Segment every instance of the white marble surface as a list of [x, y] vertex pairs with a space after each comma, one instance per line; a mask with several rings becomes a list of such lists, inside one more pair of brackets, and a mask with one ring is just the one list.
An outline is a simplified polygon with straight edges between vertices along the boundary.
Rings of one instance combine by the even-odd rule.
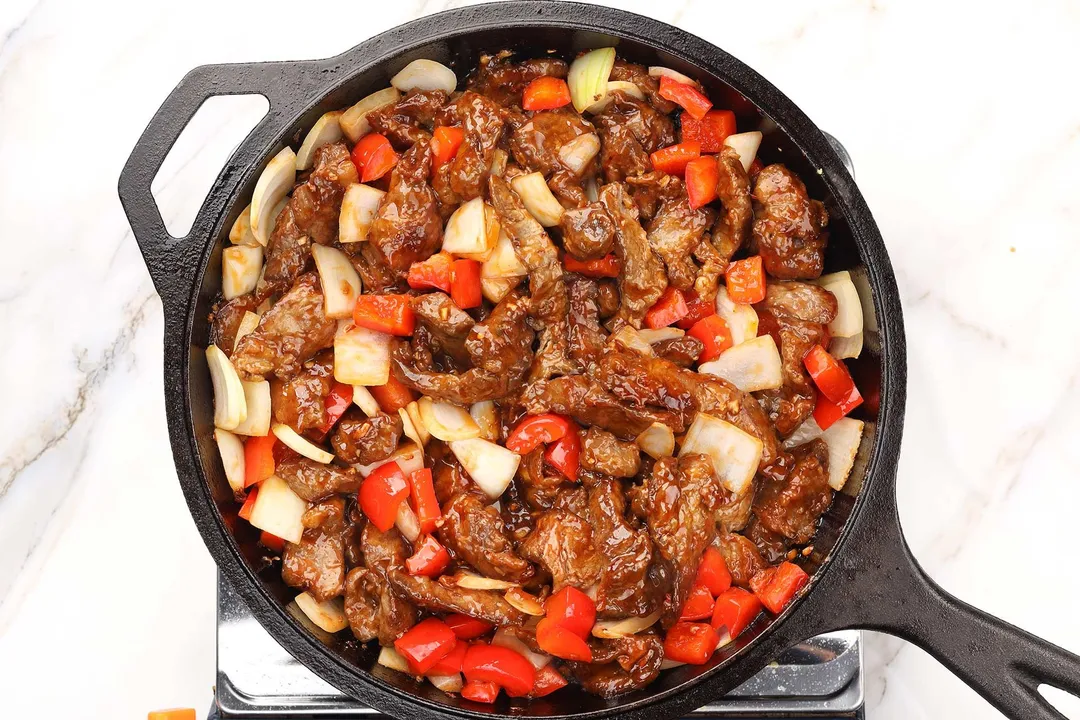
[[[209, 707], [214, 663], [214, 567], [190, 520], [177, 485], [167, 440], [161, 388], [162, 311], [115, 195], [120, 168], [147, 119], [186, 70], [204, 62], [325, 57], [410, 18], [460, 4], [438, 0], [322, 6], [265, 0], [257, 4], [199, 0], [176, 3], [5, 0], [0, 6], [0, 296], [0, 398], [0, 717], [135, 718], [158, 706]], [[1080, 65], [1080, 10], [1068, 0], [1005, 4], [925, 0], [737, 2], [633, 0], [619, 5], [680, 25], [725, 48], [770, 78], [824, 128], [841, 138], [855, 159], [858, 181], [886, 237], [904, 299], [909, 345], [909, 400], [899, 490], [902, 518], [915, 554], [950, 592], [1078, 652], [1080, 629], [1074, 610], [1080, 587], [1071, 552], [1079, 497], [1080, 335], [1070, 303], [1075, 296], [1072, 263], [1080, 260], [1080, 101], [1073, 74]], [[867, 670], [869, 716], [874, 720], [998, 716], [986, 703], [918, 649], [887, 637], [870, 636]], [[158, 180], [166, 218], [190, 218], [228, 150], [253, 120], [251, 100], [203, 112]], [[1059, 705], [1080, 719], [1080, 700]]]

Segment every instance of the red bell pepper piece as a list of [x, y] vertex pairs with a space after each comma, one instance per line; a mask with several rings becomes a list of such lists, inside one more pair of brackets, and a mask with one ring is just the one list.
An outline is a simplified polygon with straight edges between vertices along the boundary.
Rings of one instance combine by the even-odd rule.
[[715, 303], [699, 298], [695, 292], [691, 290], [684, 294], [687, 303], [688, 311], [687, 315], [677, 322], [676, 326], [685, 330], [690, 329], [694, 324], [708, 316], [715, 314]]
[[419, 522], [421, 532], [426, 533], [434, 532], [442, 516], [437, 496], [434, 490], [432, 474], [428, 467], [414, 471], [410, 476], [410, 491], [413, 504], [413, 508]]
[[794, 596], [809, 580], [808, 574], [797, 565], [785, 561], [775, 568], [775, 572], [770, 575], [763, 587], [755, 589], [755, 593], [765, 607], [774, 614], [780, 614]]
[[551, 465], [557, 469], [568, 479], [576, 482], [578, 478], [580, 462], [581, 443], [578, 429], [575, 425], [568, 433], [555, 442], [549, 445], [545, 453], [545, 460]]
[[744, 630], [761, 612], [762, 605], [758, 597], [742, 588], [732, 587], [723, 593], [717, 598], [711, 622], [712, 627], [717, 631], [726, 628], [730, 638], [735, 640]]
[[451, 557], [445, 547], [430, 535], [426, 535], [417, 544], [413, 555], [406, 559], [405, 565], [408, 573], [415, 576], [420, 575], [432, 578], [439, 576], [451, 562]]
[[263, 530], [260, 534], [259, 542], [264, 546], [276, 552], [283, 552], [285, 543], [285, 539]]
[[482, 264], [478, 260], [466, 259], [459, 259], [454, 261], [452, 266], [450, 295], [452, 299], [460, 308], [465, 309], [479, 307], [482, 302], [481, 275]]
[[592, 658], [591, 648], [584, 639], [566, 628], [559, 625], [550, 618], [543, 618], [536, 627], [536, 639], [539, 646], [544, 652], [562, 659], [586, 662], [591, 662]]
[[258, 492], [258, 486], [256, 485], [248, 492], [240, 509], [238, 512], [239, 517], [245, 520], [249, 520], [254, 507]]
[[583, 592], [571, 586], [567, 586], [549, 597], [545, 603], [545, 617], [560, 626], [582, 638], [588, 637], [594, 624], [596, 616], [595, 604], [591, 598]]
[[732, 578], [721, 553], [715, 547], [709, 546], [705, 551], [698, 567], [695, 584], [706, 586], [713, 597], [718, 597], [731, 587]]
[[398, 380], [392, 373], [386, 384], [379, 386], [373, 386], [368, 388], [371, 394], [383, 411], [389, 414], [394, 414], [401, 408], [406, 406], [415, 399], [412, 390]]
[[464, 131], [461, 127], [441, 126], [434, 129], [430, 145], [434, 158], [434, 166], [438, 168], [455, 157], [464, 139]]
[[714, 598], [707, 587], [699, 584], [693, 588], [682, 608], [679, 621], [696, 621], [711, 618], [714, 610]]
[[506, 440], [505, 447], [510, 450], [524, 456], [539, 446], [557, 441], [573, 430], [572, 421], [565, 416], [549, 413], [528, 416], [521, 420], [510, 433]]
[[408, 483], [396, 460], [377, 467], [362, 483], [359, 492], [359, 504], [364, 515], [380, 530], [385, 532], [394, 526], [399, 505], [408, 496], [409, 490]]
[[432, 675], [452, 675], [461, 672], [464, 658], [469, 646], [467, 642], [461, 642], [459, 637], [459, 642], [457, 642], [452, 651], [444, 657], [437, 661], [428, 672]]
[[687, 165], [692, 160], [701, 156], [700, 142], [689, 141], [669, 146], [653, 152], [650, 156], [650, 160], [654, 169], [673, 175], [682, 175]]
[[680, 320], [690, 312], [682, 291], [672, 286], [668, 286], [654, 304], [646, 313], [644, 320], [646, 327], [654, 329], [668, 326]]
[[492, 704], [496, 701], [499, 691], [499, 687], [495, 683], [486, 681], [469, 681], [463, 687], [461, 691], [462, 697], [473, 702]]
[[563, 687], [567, 686], [568, 682], [558, 671], [553, 668], [550, 663], [536, 672], [536, 676], [533, 688], [529, 695], [535, 698], [545, 696]]
[[719, 643], [719, 636], [710, 624], [706, 623], [676, 622], [667, 632], [664, 642], [664, 652], [665, 658], [675, 661], [696, 665], [705, 664]]
[[725, 139], [729, 136], [736, 133], [736, 121], [734, 113], [729, 110], [714, 110], [708, 111], [702, 119], [698, 120], [688, 113], [683, 113], [680, 117], [682, 141], [700, 141], [702, 153], [718, 153], [722, 151]]
[[459, 639], [468, 640], [476, 638], [486, 634], [494, 628], [494, 625], [486, 621], [458, 613], [446, 616], [445, 621]]
[[362, 295], [358, 297], [353, 313], [353, 321], [357, 326], [397, 336], [408, 336], [413, 333], [415, 326], [415, 316], [412, 309], [409, 296], [392, 294], [390, 295]]
[[324, 436], [331, 430], [352, 402], [353, 392], [352, 386], [336, 381], [330, 392], [324, 400], [326, 418], [318, 431]]
[[244, 486], [248, 487], [257, 484], [274, 473], [276, 464], [273, 452], [277, 437], [271, 433], [261, 437], [256, 436], [248, 437], [244, 443], [245, 467], [245, 479]]
[[523, 90], [522, 109], [529, 111], [537, 111], [554, 109], [565, 106], [571, 102], [571, 97], [567, 82], [563, 79], [549, 76], [544, 76], [532, 80]]
[[615, 254], [611, 253], [601, 258], [590, 260], [580, 260], [567, 253], [564, 257], [563, 263], [566, 271], [580, 274], [587, 277], [598, 278], [617, 278], [621, 270], [621, 263]]
[[691, 209], [698, 209], [718, 198], [717, 185], [719, 181], [719, 171], [716, 158], [710, 155], [704, 155], [691, 161], [686, 165], [684, 173], [689, 205]]
[[814, 420], [822, 430], [826, 430], [837, 421], [848, 414], [862, 403], [862, 399], [857, 390], [841, 403], [834, 403], [820, 393], [813, 411]]
[[414, 289], [438, 289], [448, 293], [451, 289], [451, 279], [453, 258], [449, 253], [440, 252], [423, 261], [413, 263], [410, 267], [407, 278], [408, 285]]
[[360, 172], [361, 182], [366, 183], [379, 179], [389, 171], [397, 162], [398, 158], [389, 141], [384, 135], [377, 133], [370, 133], [358, 140], [351, 153], [351, 157], [354, 164]]
[[820, 345], [814, 345], [806, 354], [803, 359], [803, 363], [821, 394], [834, 403], [840, 404], [858, 398], [856, 405], [861, 401], [861, 397], [845, 364], [830, 354]]
[[494, 683], [510, 692], [525, 694], [532, 689], [535, 678], [535, 669], [529, 661], [519, 653], [508, 648], [480, 643], [470, 645], [463, 660], [462, 671], [468, 681], [485, 681]]
[[421, 675], [430, 671], [435, 664], [453, 651], [458, 641], [451, 629], [442, 621], [436, 618], [427, 618], [411, 628], [394, 642], [395, 649], [406, 658], [412, 671]]
[[725, 320], [718, 315], [713, 314], [697, 322], [687, 331], [687, 335], [697, 338], [703, 343], [704, 348], [698, 359], [699, 362], [706, 362], [716, 358], [733, 345], [730, 330]]
[[712, 106], [712, 102], [702, 93], [691, 85], [674, 80], [666, 76], [660, 78], [659, 95], [679, 105], [692, 117], [697, 120], [703, 120]]
[[725, 280], [727, 291], [732, 302], [740, 304], [754, 304], [763, 301], [766, 295], [766, 286], [765, 275], [761, 256], [757, 255], [730, 263], [725, 274]]

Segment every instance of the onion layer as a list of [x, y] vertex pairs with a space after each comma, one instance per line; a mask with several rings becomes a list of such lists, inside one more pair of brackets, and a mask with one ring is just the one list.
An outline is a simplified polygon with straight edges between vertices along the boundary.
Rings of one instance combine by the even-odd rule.
[[303, 456], [316, 462], [326, 464], [331, 462], [335, 456], [315, 445], [300, 435], [288, 425], [281, 423], [273, 425], [272, 430], [274, 434], [283, 444]]
[[296, 169], [296, 157], [294, 151], [286, 145], [270, 162], [260, 176], [252, 195], [251, 210], [251, 231], [262, 246], [266, 246], [276, 217], [271, 211], [289, 192], [295, 183]]
[[565, 210], [551, 192], [541, 172], [534, 172], [517, 176], [510, 181], [514, 191], [518, 194], [529, 213], [544, 227], [552, 227], [558, 224]]
[[222, 290], [223, 296], [227, 301], [249, 293], [256, 288], [263, 266], [263, 250], [262, 246], [233, 245], [222, 250]]
[[760, 440], [728, 422], [698, 411], [683, 441], [679, 456], [699, 452], [708, 455], [723, 486], [737, 496], [741, 496], [748, 488], [759, 465], [763, 447]]
[[296, 604], [313, 623], [326, 632], [335, 633], [345, 629], [349, 626], [344, 610], [343, 598], [337, 597], [321, 603], [305, 591], [295, 598]]
[[339, 120], [343, 112], [339, 110], [326, 113], [319, 118], [308, 133], [296, 154], [296, 170], [306, 170], [312, 167], [314, 160], [314, 153], [319, 147], [339, 141], [343, 135], [340, 125]]
[[591, 50], [576, 58], [570, 65], [567, 80], [574, 108], [579, 112], [583, 111], [591, 105], [606, 96], [608, 80], [613, 67], [615, 58], [615, 47], [608, 47]]
[[234, 430], [246, 418], [247, 412], [244, 389], [233, 365], [227, 356], [215, 345], [210, 345], [205, 352], [211, 376], [214, 395], [214, 423], [216, 427], [226, 430]]
[[355, 144], [360, 138], [370, 132], [370, 124], [367, 119], [367, 114], [384, 106], [396, 102], [402, 94], [394, 87], [388, 87], [367, 96], [345, 111], [339, 118], [339, 123], [343, 132], [350, 142]]
[[457, 78], [453, 70], [442, 64], [429, 59], [417, 59], [408, 64], [391, 79], [391, 85], [402, 92], [414, 90], [428, 91], [441, 90], [450, 95], [457, 89]]
[[255, 527], [294, 543], [299, 543], [303, 533], [302, 517], [308, 507], [307, 503], [293, 492], [286, 482], [275, 475], [271, 475], [259, 484], [259, 489], [249, 521]]
[[316, 264], [324, 297], [324, 312], [327, 317], [338, 319], [352, 317], [353, 309], [362, 290], [360, 278], [347, 255], [337, 248], [316, 244], [311, 245], [311, 252]]
[[358, 183], [349, 186], [344, 196], [339, 215], [339, 240], [340, 244], [346, 244], [366, 241], [371, 226], [386, 192], [370, 186]]

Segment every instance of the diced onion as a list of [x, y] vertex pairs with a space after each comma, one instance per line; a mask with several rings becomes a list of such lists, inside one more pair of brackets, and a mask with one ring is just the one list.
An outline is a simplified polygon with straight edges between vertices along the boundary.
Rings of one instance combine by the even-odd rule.
[[314, 162], [314, 153], [319, 147], [340, 141], [343, 135], [339, 121], [343, 111], [338, 110], [326, 113], [319, 118], [307, 134], [296, 155], [296, 168], [301, 171], [311, 168]]
[[330, 463], [335, 457], [330, 453], [315, 445], [300, 435], [288, 425], [280, 423], [273, 425], [272, 430], [275, 436], [283, 443], [294, 451], [307, 458], [320, 463]]
[[577, 176], [581, 175], [600, 150], [600, 141], [596, 133], [586, 133], [576, 137], [563, 145], [559, 150], [558, 155], [562, 164]]
[[231, 488], [238, 497], [242, 495], [245, 481], [245, 455], [242, 441], [234, 434], [216, 427], [214, 435], [227, 480]]
[[206, 349], [206, 356], [211, 376], [214, 395], [214, 423], [216, 427], [226, 430], [233, 430], [243, 422], [247, 415], [246, 403], [244, 389], [235, 368], [227, 356], [217, 346], [212, 344]]
[[270, 432], [271, 416], [272, 412], [271, 401], [271, 390], [269, 381], [263, 380], [255, 381], [241, 381], [244, 391], [246, 407], [246, 418], [234, 428], [233, 432], [240, 435], [264, 437]]
[[276, 217], [270, 213], [275, 207], [290, 191], [295, 183], [296, 169], [296, 157], [294, 151], [287, 145], [271, 160], [260, 176], [252, 195], [251, 210], [251, 231], [262, 246], [266, 246]]
[[479, 437], [480, 429], [469, 413], [463, 408], [448, 402], [440, 401], [433, 401], [430, 397], [424, 396], [418, 402], [418, 408], [421, 419], [429, 433], [437, 439], [444, 441], [466, 440]]
[[699, 372], [714, 375], [730, 382], [744, 392], [751, 392], [782, 387], [783, 375], [782, 361], [774, 339], [769, 335], [763, 335], [745, 341], [728, 349], [715, 359], [701, 364], [698, 368]]
[[367, 119], [368, 113], [395, 102], [400, 98], [401, 94], [395, 87], [388, 87], [367, 96], [348, 109], [340, 116], [339, 121], [342, 130], [351, 143], [355, 143], [370, 131], [370, 124]]
[[334, 342], [334, 377], [339, 382], [352, 385], [379, 386], [388, 383], [390, 368], [390, 335], [360, 327], [353, 327], [336, 335]]
[[576, 58], [570, 65], [567, 80], [574, 108], [580, 112], [606, 96], [609, 77], [613, 67], [615, 58], [615, 47], [606, 47], [592, 50]]
[[378, 658], [378, 664], [393, 670], [408, 674], [412, 674], [407, 659], [393, 648], [385, 646], [381, 648]]
[[422, 453], [423, 451], [424, 440], [423, 440], [406, 408], [404, 407], [398, 409], [398, 413], [403, 425], [403, 434], [415, 443]]
[[327, 317], [337, 319], [351, 317], [358, 298], [362, 290], [360, 278], [346, 254], [336, 248], [313, 243], [310, 250], [317, 266], [324, 299], [324, 312]]
[[424, 457], [422, 451], [414, 443], [402, 444], [389, 458], [366, 465], [352, 465], [363, 477], [367, 477], [378, 468], [391, 462], [396, 462], [403, 473], [408, 476], [415, 471], [424, 468]]
[[636, 442], [640, 449], [654, 459], [671, 456], [674, 452], [675, 440], [673, 430], [668, 426], [658, 422], [654, 423], [637, 437]]
[[452, 585], [466, 589], [485, 590], [495, 590], [504, 591], [517, 586], [517, 584], [512, 582], [491, 578], [466, 571], [459, 571], [452, 575], [443, 577]]
[[514, 190], [520, 197], [524, 205], [531, 215], [544, 227], [552, 227], [558, 224], [565, 210], [551, 192], [541, 172], [534, 172], [517, 176], [510, 181]]
[[523, 277], [511, 277], [507, 278], [481, 278], [481, 287], [483, 296], [493, 304], [497, 304], [506, 297], [507, 294], [521, 283]]
[[225, 299], [229, 300], [251, 292], [255, 289], [263, 266], [263, 247], [259, 246], [234, 245], [224, 249], [222, 253], [222, 292]]
[[755, 158], [762, 139], [762, 133], [758, 131], [747, 132], [734, 134], [725, 138], [724, 144], [736, 151], [743, 167], [747, 173]]
[[666, 77], [677, 82], [697, 87], [699, 85], [697, 81], [673, 69], [662, 66], [651, 66], [647, 69], [650, 76], [659, 78]]
[[509, 237], [504, 231], [500, 231], [494, 248], [487, 260], [482, 263], [481, 278], [499, 278], [512, 277], [517, 278], [527, 275], [527, 270], [519, 259]]
[[664, 327], [654, 329], [644, 328], [637, 331], [637, 335], [643, 340], [651, 345], [659, 342], [681, 338], [685, 335], [685, 331], [679, 328], [673, 327]]
[[250, 311], [245, 311], [237, 330], [233, 348], [234, 351], [243, 337], [249, 334], [256, 329], [260, 321], [260, 315]]
[[701, 453], [709, 456], [722, 485], [737, 496], [741, 495], [749, 486], [757, 470], [761, 457], [763, 446], [760, 440], [728, 422], [698, 411], [686, 434], [679, 455]]
[[858, 291], [848, 271], [841, 271], [824, 275], [817, 279], [816, 284], [832, 293], [837, 300], [838, 310], [837, 314], [833, 321], [829, 323], [828, 328], [831, 337], [838, 338], [846, 338], [861, 334], [863, 330], [863, 318], [862, 305]]
[[612, 93], [619, 91], [623, 92], [640, 100], [645, 100], [643, 92], [633, 83], [628, 81], [608, 81], [605, 96], [585, 109], [585, 113], [598, 114], [606, 110], [612, 100]]
[[489, 250], [488, 237], [486, 230], [485, 206], [482, 198], [478, 197], [463, 204], [457, 208], [447, 221], [443, 237], [442, 250], [457, 255], [483, 253]]
[[722, 284], [718, 289], [716, 300], [716, 312], [727, 324], [730, 329], [733, 345], [737, 345], [757, 336], [758, 324], [758, 318], [756, 312], [751, 305], [734, 303], [730, 298], [725, 288]]
[[357, 406], [369, 417], [374, 417], [379, 414], [381, 410], [377, 402], [366, 387], [359, 385], [353, 385], [353, 403]]
[[614, 334], [611, 339], [620, 343], [629, 349], [635, 350], [646, 355], [656, 355], [651, 345], [641, 334], [641, 332], [626, 324]]
[[493, 152], [492, 160], [489, 172], [491, 176], [502, 177], [505, 171], [509, 157], [507, 152], [501, 148], [496, 148]]
[[430, 91], [441, 90], [451, 95], [457, 87], [457, 78], [453, 70], [438, 62], [427, 59], [418, 59], [409, 63], [391, 79], [391, 85], [402, 92], [407, 92], [413, 90]]
[[828, 352], [838, 359], [858, 358], [861, 353], [863, 345], [864, 336], [862, 332], [849, 337], [834, 337], [830, 339]]
[[456, 673], [451, 675], [429, 675], [425, 677], [436, 687], [446, 693], [457, 693], [461, 691], [464, 685], [462, 677], [460, 673]]
[[417, 401], [412, 401], [404, 408], [412, 424], [420, 439], [421, 444], [426, 444], [430, 438], [430, 434], [423, 422], [419, 411], [419, 407]]
[[367, 240], [370, 227], [374, 220], [385, 193], [381, 190], [368, 185], [357, 183], [349, 186], [343, 198], [339, 215], [339, 243], [344, 244], [363, 242]]
[[500, 434], [499, 421], [495, 406], [493, 401], [488, 400], [475, 403], [470, 408], [470, 414], [480, 429], [480, 437], [491, 442], [497, 442]]
[[253, 246], [260, 246], [260, 244], [251, 231], [251, 205], [248, 204], [234, 222], [230, 230], [229, 237], [230, 242], [234, 245]]
[[398, 507], [395, 523], [396, 527], [407, 540], [411, 543], [416, 541], [420, 534], [420, 529], [419, 520], [412, 509], [407, 502], [401, 502]]
[[595, 623], [592, 630], [592, 635], [599, 638], [612, 639], [634, 635], [649, 628], [657, 622], [662, 615], [660, 610], [646, 616], [640, 617], [633, 617], [616, 620], [600, 620]]
[[313, 623], [326, 632], [335, 633], [345, 629], [349, 626], [344, 610], [344, 601], [340, 596], [320, 603], [308, 593], [304, 592], [295, 598], [296, 604]]
[[470, 439], [453, 441], [449, 443], [451, 450], [475, 483], [492, 499], [500, 497], [516, 474], [521, 459], [519, 455], [497, 444], [477, 437]]
[[540, 670], [549, 664], [553, 658], [550, 655], [534, 652], [521, 640], [515, 635], [511, 633], [505, 628], [498, 628], [492, 638], [491, 645], [496, 646], [504, 647], [514, 651], [520, 654], [528, 660], [533, 666], [535, 670]]
[[593, 177], [589, 177], [583, 184], [583, 189], [589, 202], [596, 202], [598, 199], [598, 192], [599, 192], [597, 180]]
[[260, 482], [259, 488], [249, 521], [255, 527], [294, 543], [299, 543], [303, 533], [302, 517], [309, 505], [293, 492], [286, 482], [274, 474]]
[[504, 597], [508, 603], [520, 611], [531, 616], [543, 616], [545, 613], [544, 605], [534, 596], [518, 587], [514, 587], [507, 590]]
[[282, 211], [290, 199], [288, 195], [287, 195], [279, 200], [270, 211], [269, 216], [270, 223], [267, 237], [272, 236], [278, 220]]

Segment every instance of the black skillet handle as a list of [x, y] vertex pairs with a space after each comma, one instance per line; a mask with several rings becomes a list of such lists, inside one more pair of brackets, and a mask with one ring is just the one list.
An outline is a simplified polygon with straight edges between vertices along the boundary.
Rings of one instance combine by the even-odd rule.
[[[155, 286], [161, 296], [167, 319], [176, 311], [181, 311], [195, 279], [199, 253], [191, 251], [190, 242], [206, 237], [223, 208], [220, 192], [247, 164], [245, 160], [257, 159], [283, 131], [297, 109], [305, 107], [319, 69], [317, 62], [275, 62], [263, 63], [204, 65], [191, 70], [171, 92], [144, 130], [122, 171], [119, 182], [119, 196]], [[188, 234], [181, 238], [174, 237], [167, 231], [150, 187], [169, 151], [202, 104], [211, 96], [262, 94], [270, 104], [269, 112], [253, 129], [236, 150], [204, 201]]]
[[879, 497], [867, 497], [864, 517], [858, 518], [852, 537], [807, 598], [810, 635], [833, 629], [856, 628], [879, 630], [906, 639], [927, 651], [1010, 719], [1017, 720], [1067, 720], [1037, 692], [1042, 683], [1080, 696], [1080, 657], [958, 600], [931, 580], [912, 555], [902, 534], [895, 502], [894, 484], [886, 482], [867, 489]]

